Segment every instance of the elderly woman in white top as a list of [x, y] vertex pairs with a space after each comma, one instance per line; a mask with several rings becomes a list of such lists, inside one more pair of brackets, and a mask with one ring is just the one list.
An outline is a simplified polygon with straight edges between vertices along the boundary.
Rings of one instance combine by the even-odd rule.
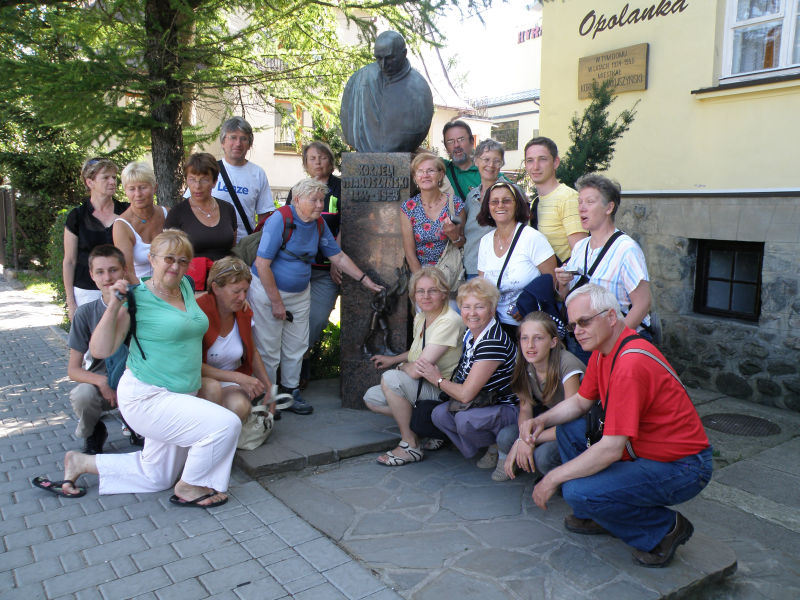
[[153, 169], [145, 162], [131, 162], [123, 170], [121, 176], [123, 188], [131, 205], [114, 222], [112, 232], [114, 245], [122, 251], [126, 261], [126, 279], [132, 284], [138, 284], [142, 277], [152, 276], [152, 267], [149, 260], [150, 246], [153, 239], [163, 231], [167, 209], [155, 205], [154, 197], [157, 186]]
[[559, 293], [564, 297], [577, 286], [590, 282], [610, 290], [617, 298], [623, 313], [626, 326], [650, 338], [648, 330], [650, 323], [649, 312], [652, 300], [645, 258], [640, 246], [629, 236], [620, 232], [598, 264], [592, 274], [588, 273], [600, 255], [604, 246], [618, 230], [615, 225], [615, 216], [620, 204], [620, 185], [601, 175], [588, 173], [577, 180], [576, 187], [579, 192], [579, 212], [582, 226], [590, 232], [590, 236], [579, 241], [573, 249], [571, 257], [562, 267], [555, 270]]
[[474, 160], [481, 178], [481, 185], [470, 190], [464, 204], [464, 233], [466, 240], [464, 247], [464, 266], [467, 279], [478, 276], [478, 255], [481, 239], [487, 234], [494, 230], [491, 224], [480, 225], [477, 219], [481, 209], [483, 198], [487, 190], [498, 181], [501, 175], [501, 169], [504, 164], [504, 147], [494, 139], [486, 139], [479, 143], [475, 151]]

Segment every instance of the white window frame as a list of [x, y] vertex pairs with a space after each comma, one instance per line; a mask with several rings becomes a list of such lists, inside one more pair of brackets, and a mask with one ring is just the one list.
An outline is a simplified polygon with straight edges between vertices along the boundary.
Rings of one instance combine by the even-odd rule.
[[[727, 6], [725, 24], [725, 38], [723, 50], [722, 74], [720, 79], [720, 83], [754, 80], [783, 75], [800, 74], [800, 63], [790, 64], [795, 36], [800, 34], [795, 31], [797, 19], [796, 6], [798, 0], [781, 0], [781, 9], [779, 15], [755, 18], [740, 22], [736, 22], [736, 9], [738, 0], [727, 0]], [[734, 34], [736, 30], [761, 23], [782, 20], [781, 41], [777, 67], [741, 73], [732, 73], [734, 53]]]

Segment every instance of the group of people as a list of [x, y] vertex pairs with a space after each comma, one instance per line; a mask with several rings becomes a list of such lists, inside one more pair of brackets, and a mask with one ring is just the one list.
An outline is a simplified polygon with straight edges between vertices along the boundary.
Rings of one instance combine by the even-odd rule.
[[[70, 395], [79, 422], [75, 433], [84, 440], [83, 452], [67, 452], [64, 481], [36, 478], [34, 485], [66, 497], [78, 497], [86, 493], [73, 482], [82, 473], [99, 473], [100, 493], [155, 491], [174, 486], [173, 503], [184, 506], [215, 507], [227, 501], [228, 478], [242, 423], [249, 417], [254, 403], [266, 404], [276, 419], [281, 417], [270, 394], [280, 371], [279, 391], [293, 397], [289, 410], [304, 415], [314, 410], [300, 395], [299, 382], [304, 354], [320, 334], [335, 303], [342, 274], [353, 277], [372, 293], [382, 290], [337, 245], [339, 180], [333, 175], [334, 156], [327, 144], [314, 142], [303, 149], [303, 162], [310, 176], [293, 186], [287, 207], [275, 210], [265, 171], [245, 158], [254, 140], [251, 125], [236, 116], [223, 123], [220, 137], [224, 158], [218, 161], [208, 153], [191, 154], [185, 164], [186, 198], [169, 211], [155, 203], [156, 179], [147, 163], [131, 163], [122, 171], [122, 186], [130, 203], [115, 201], [117, 167], [108, 159], [87, 160], [81, 174], [91, 197], [68, 215], [64, 235], [64, 277], [71, 328], [68, 375], [78, 383]], [[144, 448], [129, 455], [102, 454], [108, 431], [101, 418], [103, 411], [119, 406], [128, 434]], [[254, 253], [248, 263], [233, 254], [236, 242], [248, 236]]]
[[[411, 348], [400, 356], [373, 356], [376, 368], [384, 369], [380, 385], [368, 389], [363, 400], [371, 411], [393, 416], [402, 438], [397, 447], [376, 458], [380, 464], [392, 467], [416, 463], [449, 441], [468, 459], [485, 451], [476, 466], [493, 470], [491, 478], [497, 482], [513, 478], [520, 472], [537, 473], [533, 499], [542, 510], [559, 487], [574, 512], [565, 519], [566, 530], [582, 534], [613, 534], [632, 546], [634, 559], [647, 567], [669, 564], [677, 548], [692, 536], [692, 524], [681, 514], [666, 507], [696, 496], [711, 477], [711, 448], [691, 400], [666, 359], [653, 344], [650, 288], [644, 255], [638, 244], [614, 225], [621, 198], [619, 185], [600, 174], [586, 174], [576, 182], [576, 191], [556, 179], [559, 158], [555, 142], [538, 136], [525, 145], [525, 168], [537, 190], [532, 200], [501, 174], [505, 155], [501, 144], [488, 138], [476, 146], [468, 124], [458, 120], [446, 123], [443, 133], [448, 161], [425, 151], [416, 155], [410, 168], [419, 193], [401, 205], [401, 228], [406, 261], [412, 272], [408, 295], [416, 311]], [[462, 248], [464, 281], [453, 283], [444, 266], [450, 246]], [[458, 311], [448, 301], [454, 293]]]
[[[504, 146], [489, 138], [476, 146], [469, 125], [457, 119], [444, 125], [443, 138], [448, 160], [422, 151], [412, 161], [411, 174], [419, 193], [400, 205], [403, 246], [410, 271], [409, 296], [414, 318], [411, 347], [403, 355], [371, 357], [382, 379], [363, 396], [367, 408], [396, 420], [402, 441], [376, 460], [389, 468], [410, 464], [450, 442], [468, 459], [485, 450], [478, 463], [496, 482], [516, 477], [520, 471], [538, 474], [533, 500], [542, 508], [559, 487], [573, 510], [564, 527], [579, 534], [613, 534], [633, 546], [635, 559], [646, 566], [665, 566], [692, 534], [692, 524], [669, 507], [698, 494], [711, 477], [711, 449], [691, 400], [664, 356], [651, 344], [650, 290], [644, 254], [634, 240], [614, 227], [620, 200], [620, 186], [599, 174], [584, 175], [573, 189], [557, 181], [558, 151], [554, 141], [538, 136], [525, 145], [525, 168], [537, 190], [533, 200], [502, 174]], [[187, 198], [169, 212], [154, 205], [155, 177], [144, 163], [130, 164], [121, 174], [129, 205], [113, 201], [116, 168], [108, 160], [87, 161], [83, 174], [91, 198], [69, 216], [65, 233], [64, 277], [72, 326], [69, 377], [79, 382], [72, 395], [86, 451], [66, 453], [64, 481], [34, 480], [37, 486], [71, 498], [86, 493], [74, 483], [81, 473], [99, 473], [101, 493], [156, 491], [175, 484], [172, 502], [185, 506], [216, 506], [224, 502], [238, 432], [254, 401], [267, 403], [280, 366], [281, 390], [294, 396], [294, 411], [305, 415], [313, 410], [298, 394], [304, 356], [325, 325], [344, 273], [375, 293], [382, 289], [341, 251], [338, 212], [341, 183], [334, 175], [331, 149], [317, 141], [303, 149], [303, 163], [310, 177], [293, 186], [289, 203], [264, 221], [261, 233], [250, 234], [270, 209], [271, 197], [264, 172], [244, 159], [253, 141], [251, 126], [236, 117], [222, 125], [223, 162], [200, 152], [186, 162]], [[99, 414], [117, 404], [129, 427], [145, 438], [144, 450], [126, 455], [102, 455], [106, 433]], [[439, 263], [450, 247], [461, 249], [463, 276], [455, 283]], [[128, 347], [127, 368], [114, 387], [109, 366], [122, 347]], [[247, 262], [229, 255], [237, 239], [246, 234], [255, 252]], [[91, 364], [80, 364], [88, 350]], [[533, 309], [522, 301], [533, 296]]]

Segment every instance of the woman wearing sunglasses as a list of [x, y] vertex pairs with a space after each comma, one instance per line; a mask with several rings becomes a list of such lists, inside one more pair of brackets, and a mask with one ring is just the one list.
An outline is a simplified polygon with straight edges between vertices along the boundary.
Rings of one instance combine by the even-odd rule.
[[358, 281], [366, 288], [377, 293], [382, 287], [373, 282], [341, 249], [321, 216], [327, 185], [315, 179], [305, 178], [292, 187], [291, 224], [281, 211], [275, 211], [265, 224], [252, 270], [254, 276], [248, 294], [248, 300], [254, 312], [256, 345], [262, 357], [270, 380], [275, 382], [278, 366], [281, 371], [280, 392], [292, 394], [295, 403], [287, 410], [300, 414], [311, 414], [313, 407], [301, 399], [299, 384], [302, 358], [308, 348], [311, 268], [319, 251], [338, 269]]
[[[250, 270], [241, 259], [234, 257], [224, 257], [214, 263], [208, 274], [208, 293], [198, 297], [197, 302], [209, 320], [209, 326], [203, 338], [202, 390], [201, 396], [234, 412], [244, 423], [251, 411], [252, 402], [256, 397], [263, 396], [262, 404], [267, 404], [272, 385], [260, 356], [255, 348], [251, 324], [254, 313], [245, 302], [252, 278]], [[275, 411], [273, 403], [271, 413]]]
[[37, 477], [34, 484], [64, 497], [81, 497], [87, 490], [76, 486], [75, 481], [83, 473], [99, 474], [99, 494], [155, 492], [174, 486], [173, 505], [209, 508], [226, 503], [231, 467], [242, 422], [234, 413], [196, 396], [201, 384], [202, 339], [210, 323], [195, 300], [189, 280], [184, 276], [193, 254], [192, 245], [185, 233], [172, 229], [161, 233], [152, 241], [150, 259], [154, 274], [130, 290], [136, 309], [133, 318], [120, 299], [129, 289], [126, 280], [119, 280], [110, 287], [115, 292], [90, 341], [89, 349], [94, 358], [110, 357], [132, 332], [127, 366], [117, 388], [119, 409], [128, 424], [145, 438], [144, 449], [135, 453], [87, 455], [72, 451], [66, 454], [64, 480], [58, 483]]
[[530, 210], [525, 196], [517, 186], [505, 181], [498, 181], [486, 190], [477, 220], [480, 225], [489, 225], [495, 227], [494, 231], [485, 235], [481, 240], [478, 257], [478, 274], [496, 284], [500, 291], [500, 298], [497, 309], [501, 325], [515, 340], [517, 324], [522, 317], [516, 309], [515, 303], [523, 289], [538, 276], [548, 273], [552, 278], [557, 263], [553, 249], [543, 234], [527, 225], [530, 217]]

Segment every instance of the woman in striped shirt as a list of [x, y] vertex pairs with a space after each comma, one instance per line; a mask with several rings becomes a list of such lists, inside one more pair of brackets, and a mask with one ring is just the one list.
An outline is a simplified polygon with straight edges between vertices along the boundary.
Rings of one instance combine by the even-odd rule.
[[478, 450], [495, 444], [497, 434], [503, 427], [516, 421], [518, 413], [517, 399], [511, 389], [511, 380], [514, 368], [515, 344], [494, 318], [500, 291], [490, 282], [482, 278], [475, 278], [462, 285], [458, 290], [457, 301], [466, 329], [460, 360], [450, 380], [445, 380], [435, 364], [420, 360], [416, 361], [424, 378], [438, 387], [450, 399], [434, 409], [432, 416], [433, 423], [450, 438], [465, 457], [470, 458], [477, 454]]

